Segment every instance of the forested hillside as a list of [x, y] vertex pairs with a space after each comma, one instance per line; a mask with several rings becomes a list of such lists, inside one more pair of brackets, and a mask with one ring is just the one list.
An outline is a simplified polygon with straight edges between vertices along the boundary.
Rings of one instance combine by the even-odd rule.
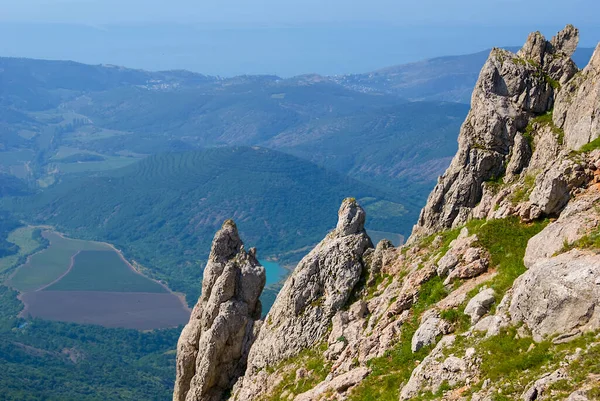
[[372, 213], [367, 227], [377, 231], [409, 230], [416, 216], [379, 190], [292, 156], [263, 148], [229, 147], [179, 153], [169, 153], [152, 156], [130, 166], [95, 176], [66, 179], [34, 197], [21, 198], [13, 204], [13, 210], [24, 219], [55, 226], [75, 238], [99, 239], [107, 241], [124, 250], [126, 255], [140, 263], [175, 290], [184, 292], [194, 299], [200, 290], [197, 284], [202, 272], [202, 262], [206, 259], [214, 231], [228, 218], [235, 218], [249, 245], [258, 247], [261, 257], [278, 257], [282, 262], [293, 261], [302, 256], [302, 249], [312, 244], [335, 225], [335, 217], [331, 214], [343, 198], [350, 196], [363, 199], [366, 206]]

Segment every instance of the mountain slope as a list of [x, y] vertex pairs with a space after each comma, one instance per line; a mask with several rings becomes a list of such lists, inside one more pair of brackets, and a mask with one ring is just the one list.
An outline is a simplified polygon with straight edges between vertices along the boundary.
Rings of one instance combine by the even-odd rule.
[[122, 169], [92, 177], [67, 180], [43, 192], [33, 199], [23, 198], [21, 210], [41, 223], [52, 224], [78, 238], [94, 238], [108, 241], [125, 250], [126, 254], [146, 267], [159, 278], [166, 280], [173, 289], [197, 296], [198, 288], [191, 283], [200, 276], [202, 269], [199, 261], [206, 258], [213, 232], [228, 218], [235, 218], [249, 246], [260, 246], [262, 257], [284, 254], [313, 244], [336, 223], [330, 213], [345, 196], [353, 196], [365, 199], [374, 214], [367, 227], [383, 231], [409, 228], [414, 218], [401, 205], [385, 200], [380, 191], [292, 156], [263, 148], [231, 147], [189, 152], [154, 155]]
[[[600, 126], [595, 118], [600, 112], [600, 43], [587, 67], [580, 71], [571, 58], [579, 39], [579, 31], [569, 24], [548, 42], [539, 32], [532, 33], [517, 54], [499, 48], [492, 51], [479, 76], [473, 95], [473, 104], [459, 135], [459, 150], [434, 189], [407, 244], [397, 248], [383, 240], [374, 248], [362, 228], [366, 214], [353, 198], [343, 201], [337, 227], [298, 264], [263, 321], [253, 322], [254, 342], [234, 355], [217, 346], [205, 352], [203, 328], [210, 327], [215, 314], [197, 315], [185, 329], [179, 341], [176, 399], [191, 401], [210, 401], [215, 367], [225, 364], [237, 367], [216, 390], [228, 400], [362, 401], [431, 400], [596, 400], [600, 394], [600, 311]], [[217, 327], [235, 327], [241, 320], [230, 312], [233, 292], [220, 297], [211, 297], [213, 310], [221, 310]], [[190, 349], [197, 349], [196, 365]]]

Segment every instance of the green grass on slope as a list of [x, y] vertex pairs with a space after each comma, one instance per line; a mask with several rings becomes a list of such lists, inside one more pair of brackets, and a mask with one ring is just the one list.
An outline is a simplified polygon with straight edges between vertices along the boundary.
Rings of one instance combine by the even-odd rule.
[[[433, 347], [426, 347], [413, 354], [411, 350], [411, 339], [418, 327], [420, 315], [426, 310], [449, 294], [450, 290], [444, 287], [441, 278], [435, 276], [421, 287], [418, 300], [412, 307], [412, 317], [403, 326], [399, 343], [388, 351], [383, 357], [373, 359], [367, 363], [373, 372], [350, 393], [349, 401], [375, 400], [390, 401], [398, 399], [401, 386], [408, 381], [413, 370], [429, 353]], [[543, 229], [548, 222], [537, 222], [530, 224], [522, 224], [516, 217], [499, 220], [472, 220], [467, 225], [470, 234], [478, 234], [478, 245], [487, 249], [491, 256], [491, 267], [497, 270], [497, 275], [487, 285], [495, 289], [499, 298], [512, 284], [517, 277], [526, 271], [523, 261], [526, 246], [529, 239]], [[421, 248], [430, 247], [437, 236], [441, 236], [441, 244], [431, 255], [442, 255], [447, 251], [449, 243], [459, 235], [460, 227], [424, 238], [419, 245]], [[492, 365], [500, 372], [512, 363], [524, 367], [537, 363], [545, 357], [540, 347], [540, 356], [534, 356], [531, 360], [519, 361], [506, 357], [506, 363], [494, 365], [492, 360], [489, 365], [490, 374], [497, 374], [492, 371]], [[445, 313], [444, 317], [455, 323], [459, 331], [467, 326], [464, 316], [460, 310], [452, 310]], [[434, 399], [442, 394], [425, 395], [420, 399]], [[507, 345], [500, 341], [496, 346], [502, 349]], [[491, 340], [490, 347], [494, 345]], [[472, 295], [476, 294], [477, 288]]]
[[82, 251], [75, 256], [73, 267], [69, 273], [59, 281], [45, 289], [48, 291], [102, 291], [125, 292], [145, 292], [158, 293], [167, 291], [161, 285], [133, 271], [116, 252], [112, 251]]
[[[523, 260], [529, 239], [538, 233], [547, 225], [549, 221], [540, 221], [529, 224], [522, 224], [516, 216], [504, 219], [480, 220], [472, 220], [467, 225], [470, 234], [476, 234], [478, 238], [476, 246], [480, 246], [488, 250], [491, 256], [490, 267], [497, 270], [497, 274], [491, 281], [484, 284], [495, 290], [499, 301], [507, 289], [511, 287], [515, 279], [526, 271]], [[472, 291], [473, 296], [480, 289], [476, 289]]]
[[398, 401], [400, 385], [407, 382], [413, 370], [423, 358], [427, 356], [433, 347], [424, 347], [414, 354], [411, 349], [411, 340], [419, 325], [420, 314], [449, 294], [444, 287], [442, 280], [436, 276], [424, 284], [419, 291], [418, 301], [412, 306], [413, 316], [403, 325], [399, 343], [385, 353], [384, 357], [371, 359], [366, 365], [373, 370], [369, 376], [358, 385], [350, 394], [348, 401], [378, 400], [383, 401]]

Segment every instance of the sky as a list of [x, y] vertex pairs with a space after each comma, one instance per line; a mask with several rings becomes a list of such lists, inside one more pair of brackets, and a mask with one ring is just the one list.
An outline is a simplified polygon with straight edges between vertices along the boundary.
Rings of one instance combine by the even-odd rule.
[[600, 12], [600, 0], [544, 0], [422, 0], [414, 1], [390, 0], [145, 0], [0, 0], [0, 56], [6, 56], [72, 60], [94, 64], [115, 64], [152, 70], [169, 69], [187, 69], [212, 75], [269, 74], [288, 76], [306, 73], [336, 74], [364, 72], [392, 65], [438, 56], [470, 53], [496, 46], [513, 46], [522, 44], [530, 31], [540, 30], [549, 37], [569, 22], [581, 29], [581, 46], [594, 47], [600, 40], [600, 27], [596, 19]]

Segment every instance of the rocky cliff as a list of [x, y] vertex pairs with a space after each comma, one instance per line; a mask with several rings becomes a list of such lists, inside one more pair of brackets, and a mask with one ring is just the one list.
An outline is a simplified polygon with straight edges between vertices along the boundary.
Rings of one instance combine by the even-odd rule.
[[[582, 400], [600, 399], [600, 134], [600, 44], [588, 66], [580, 71], [570, 58], [578, 43], [578, 30], [569, 25], [548, 42], [540, 33], [532, 33], [519, 53], [493, 49], [473, 91], [472, 108], [460, 132], [458, 153], [430, 196], [406, 246], [398, 248], [383, 240], [374, 249], [364, 229], [365, 211], [351, 198], [341, 204], [338, 226], [302, 260], [284, 286], [268, 316], [261, 322], [253, 312], [230, 315], [213, 312], [220, 301], [209, 302], [212, 293], [223, 291], [217, 280], [205, 278], [202, 297], [179, 343], [176, 399], [287, 400], [546, 400], [555, 399]], [[223, 335], [202, 340], [217, 320], [235, 328], [237, 341], [224, 340]], [[252, 297], [243, 298], [249, 306], [260, 285], [253, 286]], [[236, 261], [237, 244], [227, 254]], [[214, 346], [224, 341], [235, 349]]]
[[213, 241], [210, 256], [204, 272], [201, 297], [192, 312], [189, 323], [184, 327], [177, 346], [177, 374], [173, 401], [210, 401], [223, 399], [237, 378], [244, 372], [249, 349], [254, 337], [255, 324], [261, 315], [261, 306], [259, 297], [264, 287], [266, 278], [264, 269], [255, 258], [255, 249], [246, 252], [234, 223], [228, 219], [217, 233]]

